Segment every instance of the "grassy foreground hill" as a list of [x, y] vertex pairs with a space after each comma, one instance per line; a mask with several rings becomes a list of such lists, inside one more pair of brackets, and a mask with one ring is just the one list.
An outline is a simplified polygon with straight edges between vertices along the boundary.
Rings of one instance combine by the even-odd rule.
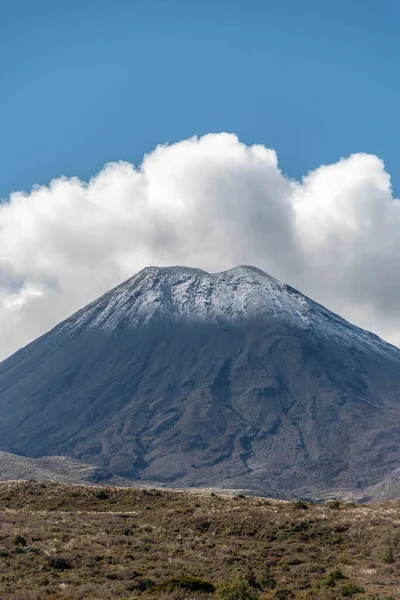
[[384, 600], [400, 598], [400, 502], [360, 505], [335, 501], [324, 504], [279, 501], [239, 496], [221, 495], [205, 491], [174, 491], [150, 489], [130, 489], [66, 484], [27, 482], [0, 482], [0, 597], [4, 600], [69, 600], [146, 599], [181, 600], [189, 598], [224, 600], [317, 600], [349, 598]]

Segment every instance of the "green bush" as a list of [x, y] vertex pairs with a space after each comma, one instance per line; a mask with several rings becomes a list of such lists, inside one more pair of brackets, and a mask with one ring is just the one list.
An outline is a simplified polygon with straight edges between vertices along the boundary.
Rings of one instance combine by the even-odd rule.
[[261, 590], [274, 589], [277, 587], [277, 582], [273, 575], [272, 575], [269, 564], [267, 565], [264, 570], [262, 574], [259, 576], [258, 580], [258, 584]]
[[275, 592], [274, 597], [277, 600], [290, 600], [295, 597], [294, 593], [290, 590], [286, 589], [280, 589]]
[[15, 545], [18, 546], [23, 546], [23, 547], [27, 546], [27, 541], [25, 537], [20, 535], [17, 535], [14, 540]]
[[244, 574], [244, 578], [250, 587], [257, 589], [259, 588], [259, 584], [254, 570], [253, 567], [249, 566], [248, 565], [247, 569]]
[[135, 591], [137, 590], [141, 592], [154, 588], [155, 584], [155, 582], [150, 578], [137, 577], [139, 578], [135, 579], [132, 583], [127, 586], [127, 590], [130, 591]]
[[364, 588], [363, 588], [352, 583], [348, 583], [341, 589], [342, 596], [347, 597], [351, 597], [356, 594], [365, 592]]
[[301, 500], [298, 500], [293, 503], [294, 508], [300, 510], [307, 510], [309, 509], [309, 505], [305, 502]]
[[230, 581], [220, 584], [217, 589], [217, 597], [221, 600], [257, 600], [259, 595], [257, 591], [248, 584], [244, 577], [238, 576]]
[[388, 545], [381, 553], [380, 557], [383, 563], [388, 564], [393, 564], [395, 561], [393, 554], [393, 550], [391, 546], [392, 545]]
[[53, 568], [60, 571], [67, 570], [73, 568], [71, 563], [66, 559], [63, 557], [57, 556], [55, 557], [51, 557], [49, 560], [49, 566]]
[[96, 498], [102, 500], [108, 500], [110, 496], [109, 495], [105, 490], [101, 490], [96, 494]]
[[338, 569], [336, 569], [332, 571], [322, 580], [321, 585], [325, 587], [335, 587], [337, 581], [345, 579], [345, 578], [344, 574]]
[[179, 589], [192, 592], [197, 592], [212, 593], [216, 590], [213, 584], [207, 581], [197, 578], [185, 576], [186, 577], [178, 577], [172, 578], [162, 583], [156, 585], [151, 588], [153, 592], [165, 592], [169, 593], [175, 590], [179, 590]]

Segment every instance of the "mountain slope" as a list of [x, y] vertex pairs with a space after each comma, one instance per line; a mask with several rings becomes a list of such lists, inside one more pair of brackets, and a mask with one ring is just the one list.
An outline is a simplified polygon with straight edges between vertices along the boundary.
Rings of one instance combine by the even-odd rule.
[[115, 476], [106, 470], [65, 457], [53, 456], [34, 459], [4, 452], [0, 452], [0, 481], [21, 480], [52, 481], [56, 481], [70, 483], [87, 483], [96, 484], [125, 486], [131, 482]]
[[244, 488], [275, 496], [298, 494], [317, 496], [320, 490], [363, 491], [389, 476], [400, 464], [399, 434], [400, 430], [400, 351], [373, 335], [353, 326], [300, 293], [253, 267], [239, 267], [217, 275], [182, 267], [150, 268], [133, 277], [0, 364], [0, 450], [32, 456], [65, 455], [108, 469], [121, 476], [180, 486], [196, 485]]

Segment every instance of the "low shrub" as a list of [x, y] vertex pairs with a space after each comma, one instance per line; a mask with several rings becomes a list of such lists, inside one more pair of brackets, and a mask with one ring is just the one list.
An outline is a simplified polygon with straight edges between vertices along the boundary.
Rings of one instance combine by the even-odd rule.
[[151, 589], [155, 587], [155, 583], [152, 579], [148, 578], [138, 577], [140, 578], [135, 579], [132, 583], [127, 586], [127, 590], [130, 591], [135, 591], [137, 590], [142, 592]]
[[270, 589], [271, 590], [276, 588], [277, 586], [277, 582], [271, 572], [270, 567], [268, 564], [264, 569], [264, 570], [260, 575], [258, 578], [258, 584], [261, 590], [266, 590]]
[[380, 557], [381, 559], [384, 564], [393, 564], [395, 561], [392, 548], [390, 544], [387, 547], [382, 550]]
[[217, 597], [221, 600], [257, 600], [260, 594], [253, 588], [249, 585], [245, 578], [238, 576], [230, 581], [220, 584], [217, 589]]
[[20, 535], [16, 535], [14, 542], [16, 546], [23, 546], [23, 547], [27, 546], [27, 541], [25, 537]]
[[274, 597], [277, 600], [290, 600], [295, 597], [294, 593], [290, 590], [288, 589], [280, 589], [275, 592]]
[[365, 593], [365, 591], [363, 587], [359, 586], [356, 585], [350, 582], [351, 583], [347, 583], [341, 590], [341, 593], [343, 597], [351, 597], [359, 593]]
[[109, 495], [105, 490], [101, 490], [96, 494], [96, 498], [102, 500], [108, 500], [110, 496]]
[[199, 578], [191, 577], [185, 576], [187, 577], [178, 577], [172, 578], [166, 581], [156, 585], [152, 587], [152, 592], [171, 592], [179, 589], [192, 592], [197, 592], [212, 593], [216, 590], [213, 584], [207, 581], [203, 580]]
[[294, 508], [298, 510], [308, 510], [309, 507], [307, 503], [301, 500], [298, 500], [293, 503]]
[[345, 578], [344, 574], [338, 569], [336, 569], [332, 571], [322, 580], [321, 585], [324, 587], [335, 587], [337, 581], [345, 579]]
[[57, 570], [63, 571], [64, 570], [68, 570], [73, 568], [73, 566], [70, 562], [70, 561], [63, 557], [57, 556], [49, 558], [49, 566]]

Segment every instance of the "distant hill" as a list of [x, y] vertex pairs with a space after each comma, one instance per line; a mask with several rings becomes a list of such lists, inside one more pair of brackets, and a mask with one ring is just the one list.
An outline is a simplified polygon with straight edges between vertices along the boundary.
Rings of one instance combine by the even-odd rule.
[[0, 452], [0, 481], [21, 480], [52, 481], [75, 483], [86, 483], [110, 485], [126, 485], [128, 482], [103, 469], [74, 460], [67, 457], [52, 456], [35, 459], [19, 456], [4, 452]]
[[216, 275], [184, 267], [146, 268], [128, 281], [115, 288], [0, 364], [0, 450], [35, 458], [52, 455], [67, 456], [131, 480], [178, 487], [239, 488], [274, 497], [347, 495], [368, 496], [379, 488], [379, 497], [393, 497], [391, 482], [400, 466], [400, 350], [370, 333], [357, 328], [294, 289], [255, 268], [243, 266]]

